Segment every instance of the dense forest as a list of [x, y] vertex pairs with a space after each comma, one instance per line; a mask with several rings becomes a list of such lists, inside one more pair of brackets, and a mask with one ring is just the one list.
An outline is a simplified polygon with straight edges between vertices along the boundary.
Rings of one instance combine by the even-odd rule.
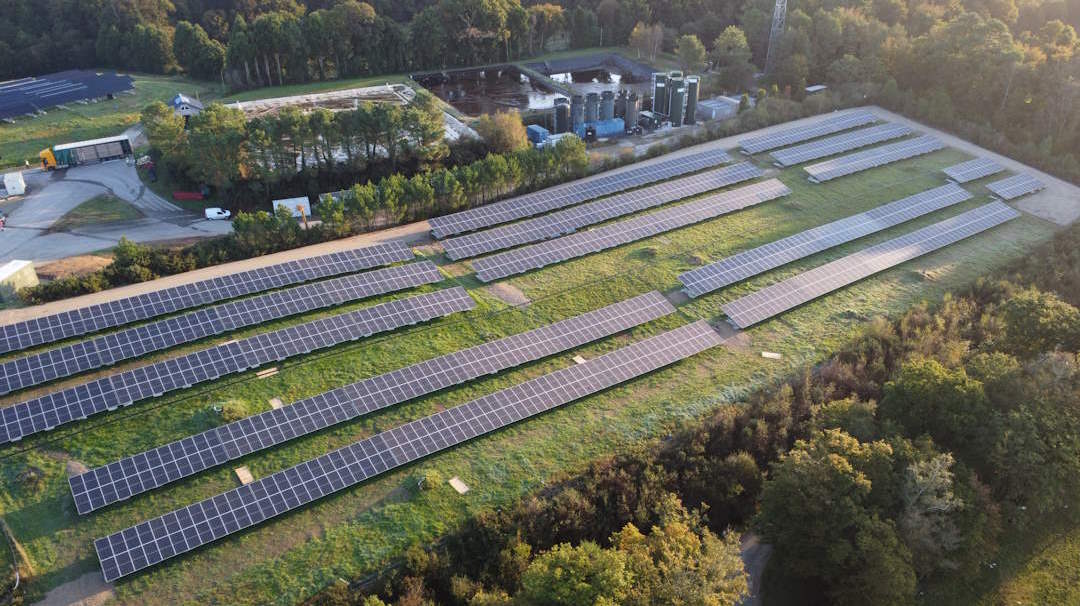
[[1010, 269], [930, 304], [921, 303], [894, 321], [875, 318], [828, 360], [744, 401], [726, 405], [663, 440], [636, 445], [632, 451], [595, 462], [583, 472], [552, 483], [508, 509], [480, 514], [432, 548], [414, 546], [400, 563], [373, 583], [334, 585], [309, 602], [312, 606], [535, 605], [733, 604], [743, 582], [731, 528], [750, 528], [774, 548], [766, 573], [766, 589], [781, 603], [849, 605], [935, 603], [932, 596], [946, 594], [976, 598], [992, 586], [986, 580], [1004, 536], [1054, 532], [1053, 520], [1076, 520], [1075, 504], [1080, 495], [1080, 269], [1080, 228], [1072, 227]]

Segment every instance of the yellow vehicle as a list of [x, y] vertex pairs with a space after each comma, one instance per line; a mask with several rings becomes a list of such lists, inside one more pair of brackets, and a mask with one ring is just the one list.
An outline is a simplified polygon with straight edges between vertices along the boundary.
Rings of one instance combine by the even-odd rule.
[[131, 142], [125, 134], [117, 136], [58, 145], [42, 150], [39, 154], [43, 169], [52, 170], [74, 166], [91, 162], [125, 157], [132, 154]]

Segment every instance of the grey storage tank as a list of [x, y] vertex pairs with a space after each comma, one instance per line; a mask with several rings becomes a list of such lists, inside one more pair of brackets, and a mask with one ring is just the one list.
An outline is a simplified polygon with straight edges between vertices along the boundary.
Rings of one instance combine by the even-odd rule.
[[697, 76], [688, 76], [686, 79], [686, 103], [684, 123], [688, 125], [692, 125], [696, 123], [696, 112], [698, 100], [700, 78]]
[[571, 128], [575, 130], [578, 125], [584, 124], [584, 97], [581, 95], [573, 95], [571, 99], [570, 110], [571, 124]]
[[596, 92], [591, 92], [586, 95], [585, 102], [585, 122], [595, 122], [599, 120], [599, 96]]
[[559, 97], [555, 99], [554, 111], [555, 117], [554, 121], [555, 133], [560, 134], [570, 131], [570, 100], [564, 97]]
[[641, 108], [641, 100], [637, 94], [638, 93], [631, 91], [626, 101], [626, 109], [624, 118], [624, 122], [627, 129], [631, 129], [637, 126], [638, 124]]
[[608, 90], [602, 92], [601, 95], [599, 113], [599, 120], [612, 120], [615, 116], [614, 108], [615, 94], [613, 91]]
[[686, 86], [680, 83], [678, 87], [673, 88], [671, 92], [670, 104], [669, 121], [674, 128], [683, 125], [684, 111], [684, 106], [686, 94]]
[[667, 114], [668, 90], [667, 86], [668, 80], [666, 75], [657, 73], [655, 77], [653, 96], [652, 111], [656, 113]]
[[625, 118], [627, 102], [627, 90], [621, 90], [615, 99], [614, 106], [614, 116], [620, 118]]

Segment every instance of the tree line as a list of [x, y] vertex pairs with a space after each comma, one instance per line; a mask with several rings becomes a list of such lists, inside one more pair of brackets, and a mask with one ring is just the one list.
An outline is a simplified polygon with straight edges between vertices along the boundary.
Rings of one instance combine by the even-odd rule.
[[[1080, 227], [1073, 227], [1002, 273], [981, 280], [930, 305], [923, 302], [893, 321], [877, 317], [827, 360], [741, 402], [725, 405], [662, 440], [635, 445], [629, 452], [595, 461], [583, 472], [554, 481], [506, 509], [478, 513], [432, 548], [412, 547], [400, 565], [366, 588], [337, 584], [307, 602], [313, 606], [442, 604], [447, 605], [734, 604], [744, 587], [734, 547], [714, 559], [678, 549], [660, 576], [687, 580], [686, 584], [666, 584], [646, 602], [625, 591], [623, 551], [628, 531], [638, 546], [670, 536], [670, 512], [684, 521], [679, 533], [697, 547], [713, 537], [733, 545], [731, 528], [750, 527], [773, 547], [765, 590], [783, 592], [806, 604], [907, 604], [957, 590], [970, 594], [1007, 535], [1053, 532], [1046, 518], [1076, 519], [1074, 504], [1080, 495], [1080, 309], [1080, 266], [1075, 263]], [[713, 585], [704, 579], [729, 578], [730, 584]], [[646, 579], [655, 574], [644, 557]]]

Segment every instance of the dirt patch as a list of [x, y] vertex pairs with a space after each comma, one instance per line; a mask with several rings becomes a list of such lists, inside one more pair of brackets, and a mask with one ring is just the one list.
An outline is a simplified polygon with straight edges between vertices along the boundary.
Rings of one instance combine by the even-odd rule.
[[416, 251], [420, 254], [427, 257], [433, 257], [444, 253], [444, 248], [441, 243], [436, 242], [429, 244], [416, 246]]
[[71, 477], [83, 474], [89, 471], [89, 467], [80, 461], [74, 460], [68, 460], [65, 466], [66, 472], [70, 478]]
[[46, 594], [45, 598], [38, 602], [33, 606], [100, 606], [115, 598], [115, 593], [112, 586], [104, 581], [100, 572], [92, 572], [57, 587]]
[[672, 305], [677, 306], [689, 301], [689, 297], [686, 293], [679, 289], [675, 289], [664, 293], [664, 295]]
[[743, 331], [738, 330], [726, 321], [721, 321], [712, 325], [716, 331], [724, 340], [723, 345], [728, 348], [737, 351], [744, 351], [749, 348], [751, 344], [751, 340], [748, 334]]
[[485, 286], [485, 290], [494, 296], [506, 303], [513, 306], [521, 306], [529, 304], [531, 301], [524, 293], [517, 288], [507, 283], [498, 283]]
[[81, 255], [44, 263], [34, 268], [40, 278], [50, 280], [73, 276], [84, 276], [104, 268], [112, 262], [112, 258], [104, 255]]
[[466, 276], [473, 272], [463, 263], [452, 263], [440, 266], [440, 269], [444, 271], [449, 276], [454, 278]]

